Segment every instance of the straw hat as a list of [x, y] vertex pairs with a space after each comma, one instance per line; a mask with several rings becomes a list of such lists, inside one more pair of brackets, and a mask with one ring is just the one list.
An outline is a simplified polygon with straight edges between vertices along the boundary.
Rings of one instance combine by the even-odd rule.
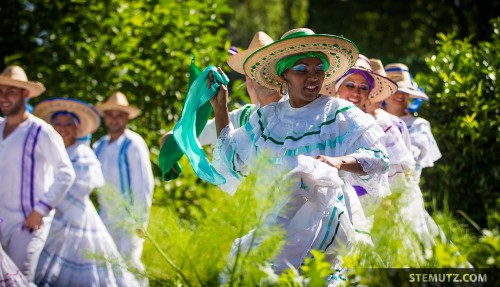
[[247, 57], [249, 56], [257, 50], [261, 48], [274, 42], [272, 38], [267, 34], [265, 32], [259, 31], [254, 36], [247, 49], [243, 51], [237, 53], [233, 55], [227, 60], [227, 64], [235, 71], [241, 74], [245, 74], [243, 67], [243, 64]]
[[373, 71], [372, 67], [368, 58], [360, 54], [354, 66], [349, 70], [349, 74], [345, 75], [335, 83], [332, 83], [328, 85], [324, 85], [322, 91], [326, 94], [331, 96], [335, 95], [341, 83], [353, 72], [360, 71], [365, 72], [372, 76], [374, 85], [369, 94], [368, 97], [371, 103], [375, 103], [380, 102], [384, 100], [389, 97], [397, 91], [397, 84], [391, 80]]
[[113, 93], [110, 98], [103, 103], [97, 104], [95, 107], [101, 115], [107, 110], [117, 110], [122, 111], [128, 113], [128, 118], [133, 119], [137, 117], [140, 113], [140, 109], [134, 106], [130, 105], [126, 97], [123, 93], [118, 91]]
[[25, 72], [20, 66], [8, 66], [0, 75], [0, 85], [4, 85], [16, 87], [28, 90], [30, 98], [36, 97], [45, 91], [45, 87], [42, 83], [29, 81]]
[[386, 73], [383, 65], [380, 59], [376, 59], [372, 58], [373, 59], [369, 59], [371, 68], [372, 68], [373, 72], [384, 77], [387, 77], [387, 73]]
[[286, 33], [278, 40], [252, 53], [244, 62], [244, 68], [245, 74], [249, 76], [259, 84], [272, 89], [279, 90], [280, 86], [284, 80], [276, 74], [276, 65], [279, 60], [289, 56], [313, 51], [324, 53], [330, 64], [330, 68], [325, 73], [324, 85], [334, 81], [344, 74], [355, 62], [358, 56], [358, 49], [354, 43], [347, 39], [339, 36], [324, 34], [316, 34], [311, 30], [306, 28], [292, 29]]
[[79, 138], [86, 136], [96, 131], [102, 121], [96, 109], [91, 105], [85, 102], [76, 99], [68, 98], [53, 98], [51, 99], [45, 100], [37, 104], [33, 112], [34, 115], [50, 123], [53, 115], [57, 112], [63, 111], [70, 112], [76, 115], [80, 122], [77, 128], [77, 132], [76, 137]]
[[407, 66], [403, 64], [399, 63], [392, 63], [385, 66], [385, 70], [387, 74], [387, 77], [396, 82], [398, 86], [398, 91], [410, 94], [410, 98], [418, 98], [426, 100], [429, 100], [429, 97], [424, 93], [418, 89], [418, 85], [413, 81], [411, 75]]

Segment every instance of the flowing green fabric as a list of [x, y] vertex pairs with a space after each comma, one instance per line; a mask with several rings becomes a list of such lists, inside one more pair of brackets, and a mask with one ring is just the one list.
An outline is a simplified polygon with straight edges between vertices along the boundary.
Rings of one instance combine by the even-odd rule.
[[330, 65], [326, 56], [326, 55], [320, 52], [306, 52], [308, 53], [303, 53], [286, 57], [278, 61], [276, 65], [276, 72], [278, 76], [281, 76], [284, 72], [285, 70], [294, 66], [296, 62], [302, 59], [307, 58], [318, 58], [323, 62], [324, 66], [324, 70], [326, 71], [329, 69]]
[[[178, 162], [184, 154], [178, 145], [173, 136], [169, 136], [166, 140], [161, 148], [159, 155], [159, 165], [162, 172], [162, 178], [166, 181], [172, 180], [178, 178], [182, 170], [181, 166]], [[201, 133], [207, 122], [212, 112], [212, 107], [209, 101], [198, 109], [196, 113], [196, 130], [197, 136]], [[194, 56], [190, 66], [190, 74], [188, 87], [190, 87], [195, 80], [202, 72], [194, 63]], [[172, 166], [176, 171], [178, 172], [172, 172]], [[186, 95], [184, 104], [186, 103], [187, 95]]]
[[[202, 73], [193, 83], [190, 88], [187, 95], [181, 117], [174, 128], [173, 133], [175, 140], [182, 151], [188, 158], [193, 169], [200, 178], [215, 185], [220, 185], [226, 182], [225, 178], [216, 171], [207, 158], [205, 153], [198, 140], [196, 135], [197, 111], [206, 104], [210, 104], [209, 100], [216, 94], [220, 84], [228, 85], [229, 80], [225, 74], [220, 74], [216, 68], [212, 66], [208, 66]], [[209, 89], [207, 84], [209, 72], [213, 73], [214, 81]]]

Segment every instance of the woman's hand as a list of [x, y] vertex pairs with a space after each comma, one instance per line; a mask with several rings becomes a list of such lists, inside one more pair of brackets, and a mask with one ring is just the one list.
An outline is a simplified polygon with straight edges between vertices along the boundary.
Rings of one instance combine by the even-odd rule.
[[316, 157], [316, 159], [340, 170], [344, 170], [345, 171], [362, 175], [365, 175], [366, 173], [361, 166], [354, 157], [350, 156], [332, 157], [328, 156], [320, 155]]
[[[210, 102], [213, 108], [215, 113], [217, 113], [217, 111], [227, 111], [228, 94], [228, 90], [226, 86], [221, 83], [219, 83], [219, 87], [216, 95], [210, 99]], [[215, 78], [211, 70], [208, 75], [209, 81], [208, 79], [207, 85], [208, 83], [208, 88], [211, 88], [215, 80]], [[218, 73], [223, 74], [222, 68], [218, 67]]]
[[[216, 95], [215, 95], [209, 100], [214, 110], [214, 115], [216, 127], [217, 136], [219, 136], [222, 129], [226, 127], [230, 122], [228, 109], [227, 105], [228, 99], [228, 91], [226, 86], [219, 82], [219, 87]], [[208, 76], [209, 80], [208, 81], [208, 88], [211, 88], [213, 83], [215, 80], [211, 70]], [[222, 68], [218, 67], [218, 73], [223, 74]]]
[[340, 170], [341, 170], [342, 165], [343, 163], [340, 157], [333, 157], [321, 155], [320, 155], [316, 157], [316, 159]]

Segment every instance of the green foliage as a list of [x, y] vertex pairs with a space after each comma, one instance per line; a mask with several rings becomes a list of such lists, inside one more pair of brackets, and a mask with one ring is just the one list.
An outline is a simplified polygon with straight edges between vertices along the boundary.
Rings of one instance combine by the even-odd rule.
[[[204, 67], [210, 64], [220, 66], [226, 61], [228, 44], [226, 40], [227, 33], [223, 26], [223, 16], [230, 12], [225, 0], [197, 1], [154, 0], [138, 1], [111, 0], [107, 1], [49, 1], [41, 0], [23, 1], [2, 1], [0, 12], [2, 27], [0, 34], [2, 65], [18, 64], [25, 67], [30, 78], [44, 83], [48, 91], [39, 98], [33, 100], [33, 104], [50, 96], [61, 96], [78, 98], [93, 104], [103, 100], [116, 90], [122, 90], [132, 104], [141, 107], [142, 115], [130, 124], [131, 128], [143, 136], [150, 146], [157, 145], [159, 138], [165, 131], [165, 126], [177, 120], [187, 86], [191, 53], [196, 53], [197, 66]], [[103, 135], [102, 127], [95, 136]]]
[[308, 19], [308, 13], [309, 1], [305, 0], [267, 0], [263, 1], [249, 0], [229, 0], [228, 4], [233, 8], [234, 12], [228, 20], [228, 28], [232, 45], [246, 49], [256, 31], [263, 31], [270, 35], [273, 39], [278, 39], [287, 31], [293, 28], [304, 27]]
[[[278, 192], [269, 192], [269, 185], [256, 184], [254, 177], [249, 177], [242, 184], [236, 194], [232, 197], [218, 189], [206, 189], [202, 200], [199, 200], [198, 205], [187, 217], [185, 213], [180, 213], [177, 205], [169, 204], [164, 207], [154, 206], [149, 228], [148, 241], [145, 247], [143, 259], [148, 263], [148, 270], [153, 282], [158, 285], [180, 283], [187, 286], [213, 286], [218, 285], [222, 273], [228, 284], [238, 286], [242, 285], [253, 286], [266, 277], [265, 266], [278, 252], [281, 246], [283, 235], [279, 228], [271, 228], [264, 224], [267, 217], [275, 207], [277, 201], [282, 201], [285, 194]], [[234, 240], [247, 234], [252, 229], [252, 241], [259, 242], [258, 246], [238, 252], [228, 261], [228, 254]], [[183, 175], [191, 176], [190, 171]]]
[[[471, 37], [461, 40], [453, 34], [448, 35], [438, 34], [437, 53], [425, 60], [433, 73], [428, 75], [418, 75], [417, 81], [431, 97], [431, 107], [422, 109], [422, 116], [432, 122], [432, 130], [443, 156], [433, 169], [424, 169], [425, 184], [422, 189], [431, 191], [438, 204], [438, 208], [448, 205], [453, 210], [461, 209], [482, 225], [485, 225], [486, 215], [484, 211], [494, 206], [500, 184], [498, 180], [500, 173], [500, 156], [495, 148], [500, 142], [500, 86], [498, 82], [500, 66], [500, 35], [499, 28], [500, 18], [492, 20], [493, 32], [491, 41], [480, 42], [476, 45], [471, 43]], [[448, 203], [443, 205], [444, 200]]]
[[326, 262], [325, 258], [325, 254], [317, 250], [312, 250], [311, 252], [314, 258], [306, 258], [304, 264], [301, 269], [302, 269], [302, 273], [308, 280], [308, 286], [325, 286], [325, 280], [332, 272], [330, 263]]
[[386, 0], [370, 1], [343, 1], [317, 0], [310, 1], [308, 26], [316, 32], [343, 35], [357, 44], [362, 54], [372, 58], [380, 58], [384, 64], [395, 62], [405, 63], [415, 72], [428, 72], [423, 58], [435, 50], [435, 35], [441, 32], [446, 33], [456, 32], [461, 38], [473, 34], [478, 35], [477, 40], [485, 40], [489, 38], [488, 20], [493, 17], [497, 17], [500, 4], [499, 0], [485, 1], [457, 1], [443, 0], [429, 1], [425, 0], [405, 1]]

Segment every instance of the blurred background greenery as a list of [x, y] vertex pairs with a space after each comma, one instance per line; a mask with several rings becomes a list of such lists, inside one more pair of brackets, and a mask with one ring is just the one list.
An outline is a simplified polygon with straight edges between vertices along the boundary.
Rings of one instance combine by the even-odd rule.
[[[380, 58], [384, 64], [395, 62], [405, 63], [432, 100], [421, 107], [418, 114], [429, 120], [443, 157], [435, 166], [424, 170], [422, 187], [429, 210], [463, 226], [475, 239], [492, 236], [498, 258], [498, 233], [484, 233], [483, 229], [498, 232], [498, 195], [500, 191], [500, 158], [498, 150], [500, 139], [499, 85], [500, 55], [500, 1], [462, 0], [423, 0], [407, 1], [385, 0], [210, 0], [150, 0], [136, 1], [114, 0], [10, 0], [0, 2], [0, 60], [3, 66], [17, 64], [25, 68], [29, 78], [46, 84], [47, 92], [32, 101], [32, 105], [48, 97], [58, 96], [79, 98], [94, 104], [103, 100], [117, 90], [123, 91], [131, 103], [141, 108], [143, 115], [130, 123], [130, 128], [141, 134], [149, 145], [157, 183], [151, 227], [162, 238], [162, 226], [154, 227], [167, 216], [183, 222], [191, 229], [210, 212], [212, 203], [226, 200], [220, 191], [197, 178], [186, 168], [183, 176], [173, 182], [161, 182], [157, 161], [160, 135], [172, 128], [179, 117], [187, 87], [189, 63], [193, 53], [200, 68], [209, 65], [221, 66], [233, 79], [231, 105], [236, 106], [248, 101], [240, 76], [231, 72], [226, 62], [230, 45], [246, 48], [255, 32], [263, 30], [277, 40], [287, 30], [298, 27], [308, 27], [319, 33], [342, 35], [357, 44], [361, 53], [371, 58]], [[488, 248], [475, 255], [475, 263], [489, 261]], [[157, 261], [148, 246], [144, 257], [154, 266]], [[95, 140], [105, 132], [102, 126], [95, 135]]]

